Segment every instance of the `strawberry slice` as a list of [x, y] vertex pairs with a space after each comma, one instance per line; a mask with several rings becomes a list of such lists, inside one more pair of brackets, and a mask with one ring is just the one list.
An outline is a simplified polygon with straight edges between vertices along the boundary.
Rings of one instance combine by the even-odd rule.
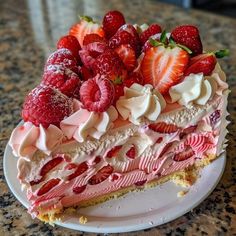
[[55, 178], [57, 179], [52, 179], [47, 182], [38, 190], [37, 195], [37, 196], [41, 196], [48, 192], [57, 185], [59, 184], [60, 180], [59, 178]]
[[134, 145], [126, 152], [126, 156], [131, 159], [134, 159], [136, 154], [136, 151]]
[[111, 149], [107, 154], [107, 157], [110, 158], [117, 156], [117, 154], [121, 148], [123, 146], [120, 145], [118, 146], [116, 146]]
[[162, 157], [166, 152], [167, 154], [167, 152], [171, 146], [172, 146], [173, 142], [169, 142], [171, 143], [167, 143], [162, 150], [159, 156], [159, 158]]
[[203, 73], [206, 77], [206, 75], [210, 75], [214, 69], [217, 62], [216, 57], [214, 54], [215, 53], [203, 53], [205, 54], [201, 54], [190, 59], [189, 65], [185, 72], [185, 74], [186, 76], [192, 73], [194, 74]]
[[79, 164], [77, 168], [74, 173], [70, 174], [67, 179], [70, 180], [71, 180], [77, 177], [82, 174], [88, 169], [88, 165], [84, 162], [80, 164]]
[[108, 165], [106, 166], [105, 166], [99, 170], [96, 174], [89, 179], [88, 184], [93, 185], [99, 184], [100, 183], [104, 181], [112, 174], [113, 170], [114, 170], [112, 166]]
[[181, 132], [179, 136], [180, 136], [180, 140], [181, 139], [187, 135], [188, 134], [192, 133], [196, 130], [197, 126], [198, 125], [192, 125], [194, 126], [190, 126], [186, 128], [182, 131]]
[[177, 125], [172, 124], [168, 124], [164, 122], [161, 122], [157, 123], [149, 124], [149, 129], [150, 129], [156, 132], [169, 134], [172, 133], [173, 133], [179, 130], [179, 127], [175, 126]]
[[115, 50], [117, 54], [118, 54], [125, 66], [128, 71], [132, 71], [135, 67], [136, 63], [136, 59], [135, 52], [130, 45], [126, 44], [127, 45], [121, 45], [117, 48]]
[[78, 186], [73, 188], [72, 190], [75, 194], [79, 194], [83, 192], [86, 188], [86, 185], [82, 186]]
[[186, 51], [178, 47], [171, 48], [169, 47], [165, 48], [164, 46], [154, 47], [149, 49], [145, 54], [143, 60], [141, 64], [141, 72], [144, 78], [145, 84], [152, 84], [160, 93], [165, 94], [168, 92], [170, 87], [178, 83], [181, 79], [183, 75], [189, 60], [189, 56]]
[[60, 155], [59, 157], [54, 158], [46, 163], [42, 168], [40, 172], [40, 175], [43, 176], [44, 176], [55, 167], [63, 161], [63, 159]]
[[173, 159], [178, 162], [181, 161], [182, 161], [186, 160], [194, 155], [194, 152], [191, 147], [188, 147], [187, 149], [182, 152], [175, 154], [174, 158]]
[[78, 40], [81, 46], [83, 46], [83, 42], [84, 38], [87, 34], [96, 34], [100, 36], [100, 37], [104, 37], [104, 32], [102, 28], [99, 24], [95, 23], [92, 18], [85, 16], [86, 17], [82, 17], [80, 22], [74, 25], [70, 28], [69, 34], [75, 36]]
[[142, 186], [148, 181], [146, 180], [142, 180], [144, 181], [139, 181], [135, 183], [133, 183], [137, 186]]

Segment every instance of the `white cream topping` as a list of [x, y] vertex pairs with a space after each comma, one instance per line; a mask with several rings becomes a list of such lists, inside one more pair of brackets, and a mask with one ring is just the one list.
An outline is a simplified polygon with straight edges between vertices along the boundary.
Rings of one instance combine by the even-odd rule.
[[194, 103], [198, 105], [205, 105], [210, 98], [214, 95], [217, 89], [217, 82], [212, 77], [208, 77], [204, 78], [203, 73], [198, 73], [200, 74], [191, 74], [188, 76], [186, 76], [182, 82], [170, 88], [169, 93], [171, 97], [173, 103], [177, 102], [182, 105], [187, 106], [190, 104], [188, 103]]
[[151, 121], [155, 121], [157, 119], [161, 112], [165, 108], [166, 104], [164, 99], [161, 94], [150, 85], [148, 84], [143, 86], [139, 84], [135, 83], [129, 88], [125, 87], [124, 90], [124, 96], [120, 97], [116, 104], [117, 109], [124, 120], [129, 119], [129, 121], [135, 124], [140, 124], [143, 120], [145, 118]]
[[73, 138], [79, 142], [84, 142], [87, 137], [92, 137], [96, 139], [99, 139], [107, 130], [111, 128], [113, 124], [112, 122], [118, 118], [118, 114], [116, 110], [113, 106], [110, 106], [107, 111], [99, 113], [97, 112], [91, 112], [85, 109], [80, 108], [80, 109], [67, 118], [63, 120], [60, 124], [61, 129], [67, 138], [69, 139]]

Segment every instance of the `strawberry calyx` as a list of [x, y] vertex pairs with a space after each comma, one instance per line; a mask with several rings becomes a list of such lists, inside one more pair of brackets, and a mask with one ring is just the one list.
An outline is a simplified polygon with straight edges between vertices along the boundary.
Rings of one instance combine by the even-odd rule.
[[223, 49], [213, 52], [217, 59], [218, 58], [222, 58], [226, 56], [230, 56], [228, 55], [230, 54], [228, 49]]
[[115, 85], [118, 85], [123, 83], [123, 81], [122, 77], [118, 76], [112, 81]]
[[80, 19], [86, 21], [87, 22], [96, 23], [93, 19], [92, 17], [88, 16], [84, 15], [86, 16], [79, 16]]
[[172, 49], [173, 48], [178, 47], [184, 50], [189, 54], [192, 54], [192, 51], [187, 47], [181, 44], [176, 43], [172, 38], [170, 38], [168, 44], [167, 42], [167, 38], [166, 31], [164, 30], [161, 35], [160, 37], [160, 41], [158, 41], [152, 38], [149, 39], [149, 43], [154, 47], [163, 46], [166, 48], [168, 47]]

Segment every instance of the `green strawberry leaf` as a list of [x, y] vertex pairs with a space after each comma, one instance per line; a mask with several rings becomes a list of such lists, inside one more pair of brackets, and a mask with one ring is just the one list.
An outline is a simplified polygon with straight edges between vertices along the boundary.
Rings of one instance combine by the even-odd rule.
[[229, 56], [229, 50], [227, 49], [223, 49], [215, 52], [214, 53], [217, 58], [222, 58], [226, 56]]
[[156, 47], [163, 45], [164, 44], [158, 41], [153, 39], [154, 38], [149, 38], [149, 44], [150, 42], [151, 46]]
[[162, 30], [164, 31], [162, 32], [160, 38], [160, 42], [165, 43], [166, 41], [167, 35], [166, 34], [166, 30]]

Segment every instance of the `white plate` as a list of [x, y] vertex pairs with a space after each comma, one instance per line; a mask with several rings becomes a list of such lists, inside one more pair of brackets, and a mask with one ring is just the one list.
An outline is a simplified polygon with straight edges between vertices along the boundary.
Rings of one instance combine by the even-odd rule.
[[[79, 224], [78, 218], [71, 218], [63, 222], [56, 222], [57, 225], [76, 230], [100, 233], [112, 233], [136, 231], [153, 227], [166, 223], [179, 217], [191, 210], [199, 204], [214, 190], [222, 175], [225, 167], [226, 159], [225, 152], [220, 157], [211, 164], [205, 167], [201, 172], [201, 176], [194, 185], [190, 188], [188, 193], [185, 196], [178, 198], [177, 193], [183, 189], [170, 182], [168, 182], [157, 187], [140, 192], [129, 193], [123, 197], [116, 200], [111, 200], [95, 206], [80, 209], [80, 213], [88, 218], [88, 222], [84, 225]], [[25, 192], [21, 191], [19, 183], [16, 176], [17, 174], [17, 158], [13, 156], [11, 149], [7, 144], [4, 156], [4, 171], [7, 182], [11, 190], [16, 197], [25, 207], [29, 207]]]

